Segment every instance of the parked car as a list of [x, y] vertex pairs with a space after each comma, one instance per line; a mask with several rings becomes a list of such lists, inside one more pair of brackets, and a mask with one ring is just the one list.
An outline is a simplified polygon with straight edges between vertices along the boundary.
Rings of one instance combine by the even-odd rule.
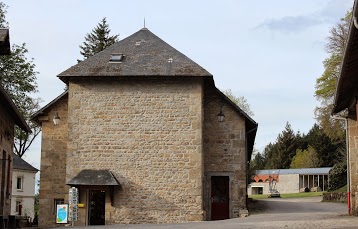
[[280, 197], [280, 195], [279, 191], [275, 190], [271, 190], [268, 197], [270, 198], [279, 197]]

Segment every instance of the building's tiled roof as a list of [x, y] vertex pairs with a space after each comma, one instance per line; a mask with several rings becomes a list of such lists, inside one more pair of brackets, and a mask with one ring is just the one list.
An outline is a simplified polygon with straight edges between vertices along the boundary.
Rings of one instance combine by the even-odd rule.
[[107, 170], [99, 170], [85, 169], [87, 170], [83, 170], [79, 173], [66, 184], [69, 185], [73, 186], [90, 185], [102, 185], [115, 186], [120, 185], [118, 181], [112, 173], [111, 171]]
[[354, 21], [358, 12], [358, 1], [356, 0], [354, 3], [353, 8], [349, 31], [345, 45], [342, 61], [340, 67], [340, 72], [337, 84], [336, 85], [336, 89], [333, 107], [332, 114], [336, 114], [346, 109], [355, 115], [355, 106], [357, 102], [357, 98], [356, 95], [358, 86], [358, 76], [357, 78], [358, 70], [357, 62], [358, 54], [358, 31], [355, 25]]
[[0, 55], [6, 55], [10, 54], [10, 47], [9, 34], [9, 30], [4, 28], [0, 28]]
[[325, 167], [321, 168], [309, 168], [291, 169], [280, 169], [262, 170], [257, 170], [256, 173], [257, 175], [261, 175], [265, 174], [265, 175], [269, 174], [286, 175], [291, 174], [310, 175], [318, 175], [329, 174], [329, 171], [333, 168], [331, 167]]
[[[143, 28], [132, 35], [114, 44], [93, 56], [71, 67], [58, 75], [60, 79], [66, 82], [68, 77], [79, 76], [119, 77], [128, 76], [213, 76], [209, 72], [165, 42], [147, 29]], [[125, 59], [121, 62], [110, 62], [111, 54], [123, 54]]]
[[39, 170], [35, 168], [27, 162], [21, 158], [16, 154], [13, 154], [13, 169], [24, 170], [26, 170], [36, 172]]
[[3, 108], [9, 114], [10, 114], [12, 119], [13, 119], [15, 124], [19, 127], [25, 131], [30, 133], [31, 131], [30, 127], [29, 127], [24, 118], [16, 106], [3, 87], [0, 84], [0, 104], [3, 110]]
[[58, 96], [53, 100], [42, 108], [32, 115], [31, 118], [32, 120], [37, 121], [38, 116], [45, 114], [48, 110], [50, 108], [55, 104], [61, 99], [68, 96], [68, 90], [67, 90]]

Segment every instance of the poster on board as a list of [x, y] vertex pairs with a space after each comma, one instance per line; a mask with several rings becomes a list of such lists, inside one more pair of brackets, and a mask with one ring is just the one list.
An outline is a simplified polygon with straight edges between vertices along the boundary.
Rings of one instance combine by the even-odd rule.
[[59, 204], [58, 206], [57, 204], [56, 217], [56, 223], [62, 224], [60, 223], [68, 223], [68, 204]]

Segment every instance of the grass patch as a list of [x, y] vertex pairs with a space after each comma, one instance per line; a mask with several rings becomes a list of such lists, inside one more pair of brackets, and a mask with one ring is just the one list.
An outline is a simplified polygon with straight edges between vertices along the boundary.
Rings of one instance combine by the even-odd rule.
[[284, 198], [298, 198], [309, 197], [322, 196], [323, 194], [323, 192], [305, 192], [303, 193], [297, 193], [285, 194], [281, 194], [281, 197]]
[[[285, 194], [281, 194], [281, 198], [300, 198], [309, 197], [322, 196], [323, 194], [323, 192], [306, 192], [302, 193], [295, 193]], [[249, 198], [256, 199], [263, 199], [268, 198], [268, 195], [250, 195]]]
[[260, 194], [262, 195], [250, 195], [247, 197], [254, 199], [263, 199], [268, 198], [268, 195], [264, 194]]
[[344, 186], [332, 192], [347, 192], [347, 185]]

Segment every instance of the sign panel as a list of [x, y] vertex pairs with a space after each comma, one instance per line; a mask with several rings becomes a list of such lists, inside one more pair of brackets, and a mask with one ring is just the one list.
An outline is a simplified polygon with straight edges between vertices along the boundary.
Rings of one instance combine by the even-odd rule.
[[69, 189], [69, 221], [77, 221], [78, 219], [78, 189], [74, 187], [73, 187]]
[[57, 204], [56, 215], [56, 223], [68, 223], [68, 204], [59, 204], [58, 206]]

